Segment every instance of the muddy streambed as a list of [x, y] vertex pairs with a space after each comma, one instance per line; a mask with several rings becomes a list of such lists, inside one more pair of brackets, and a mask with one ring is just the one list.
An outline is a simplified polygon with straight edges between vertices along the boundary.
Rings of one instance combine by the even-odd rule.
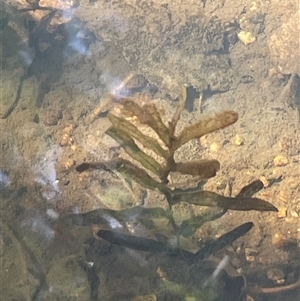
[[[218, 173], [204, 184], [203, 188], [228, 197], [236, 196], [243, 187], [255, 180], [261, 180], [264, 186], [255, 196], [269, 202], [278, 208], [278, 212], [229, 211], [219, 219], [205, 224], [183, 243], [185, 248], [194, 251], [243, 223], [253, 222], [254, 226], [250, 231], [211, 257], [214, 267], [225, 260], [231, 271], [246, 278], [248, 287], [273, 288], [272, 294], [247, 291], [247, 300], [299, 300], [299, 287], [292, 287], [284, 292], [280, 288], [299, 283], [300, 196], [299, 65], [299, 8], [294, 1], [279, 2], [241, 1], [239, 5], [230, 0], [224, 1], [222, 6], [214, 1], [152, 1], [101, 1], [38, 1], [33, 4], [4, 0], [1, 22], [1, 143], [0, 179], [1, 197], [1, 266], [2, 295], [5, 300], [188, 300], [198, 288], [197, 281], [210, 276], [205, 261], [192, 267], [165, 254], [151, 254], [119, 247], [97, 238], [98, 224], [68, 223], [63, 217], [70, 213], [83, 213], [98, 209], [124, 210], [136, 206], [167, 208], [166, 200], [159, 192], [146, 190], [134, 183], [128, 183], [122, 176], [102, 170], [79, 173], [74, 170], [79, 163], [105, 161], [124, 155], [124, 150], [104, 132], [111, 126], [106, 114], [114, 107], [105, 98], [109, 94], [133, 97], [140, 105], [150, 100], [159, 108], [165, 120], [170, 120], [175, 110], [182, 85], [187, 89], [187, 101], [179, 123], [182, 128], [200, 119], [225, 110], [238, 112], [237, 123], [188, 143], [178, 151], [178, 160], [216, 159], [222, 164]], [[179, 221], [200, 213], [202, 209], [187, 203], [180, 203], [174, 208]], [[133, 223], [135, 234], [154, 239], [153, 233]], [[167, 224], [160, 224], [160, 232], [165, 238], [170, 236]], [[187, 186], [191, 178], [181, 180], [182, 189]], [[168, 280], [178, 284], [170, 289]], [[175, 185], [178, 179], [176, 175], [170, 181]], [[117, 226], [111, 222], [111, 230]]]

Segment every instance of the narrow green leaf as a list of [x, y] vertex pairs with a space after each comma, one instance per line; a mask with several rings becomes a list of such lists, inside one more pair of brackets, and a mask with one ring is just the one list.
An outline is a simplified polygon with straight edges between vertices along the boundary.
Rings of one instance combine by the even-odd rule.
[[241, 190], [236, 197], [251, 197], [256, 193], [262, 189], [264, 187], [262, 182], [259, 180], [255, 180], [257, 181], [252, 182], [241, 189]]
[[185, 237], [188, 237], [196, 232], [196, 230], [200, 228], [204, 223], [215, 220], [219, 218], [226, 212], [224, 209], [216, 207], [218, 208], [210, 209], [209, 212], [203, 214], [203, 215], [199, 216], [195, 216], [187, 220], [184, 220], [179, 227], [177, 233]]
[[180, 147], [184, 144], [193, 139], [197, 139], [205, 135], [215, 131], [226, 127], [236, 122], [238, 118], [238, 114], [233, 111], [225, 111], [215, 115], [214, 117], [207, 117], [202, 119], [194, 124], [190, 126], [185, 127], [178, 137], [174, 143], [174, 149], [178, 149]]
[[173, 136], [175, 132], [176, 126], [180, 118], [180, 117], [185, 105], [187, 97], [187, 90], [185, 86], [182, 86], [181, 91], [181, 93], [178, 104], [177, 105], [176, 110], [169, 125], [170, 131], [170, 135], [172, 135]]
[[207, 160], [203, 159], [205, 160], [197, 160], [189, 162], [178, 162], [173, 165], [175, 166], [171, 166], [171, 171], [179, 172], [182, 174], [189, 174], [195, 176], [199, 176], [201, 180], [202, 179], [208, 179], [215, 176], [217, 171], [220, 169], [220, 163], [216, 160]]
[[129, 99], [125, 99], [122, 103], [125, 110], [132, 113], [133, 115], [137, 117], [140, 123], [145, 124], [151, 127], [157, 134], [164, 143], [168, 146], [170, 146], [170, 131], [162, 121], [158, 111], [155, 105], [153, 104], [147, 105], [143, 105], [145, 106], [141, 107], [135, 102]]
[[234, 241], [248, 232], [254, 225], [252, 222], [247, 222], [237, 227], [225, 234], [220, 237], [214, 241], [206, 245], [195, 254], [191, 260], [191, 263], [195, 263], [200, 260], [202, 260], [217, 252]]
[[239, 197], [233, 198], [229, 197], [225, 197], [214, 192], [194, 189], [187, 189], [186, 191], [182, 190], [170, 192], [171, 196], [170, 201], [171, 205], [184, 201], [194, 205], [214, 207], [218, 206], [223, 208], [227, 210], [229, 209], [233, 210], [246, 211], [254, 210], [261, 211], [273, 211], [277, 212], [279, 210], [270, 203], [266, 201], [257, 198], [245, 197]]
[[144, 146], [149, 149], [153, 150], [158, 155], [164, 157], [162, 158], [168, 159], [170, 155], [168, 151], [162, 148], [157, 141], [157, 140], [151, 137], [146, 136], [136, 128], [133, 124], [126, 120], [122, 118], [116, 116], [110, 113], [108, 116], [109, 119], [112, 123], [114, 127], [123, 131], [124, 131], [130, 136], [138, 141]]
[[194, 254], [188, 251], [176, 247], [171, 244], [164, 242], [159, 242], [155, 240], [126, 234], [116, 232], [107, 230], [99, 230], [97, 234], [100, 237], [110, 242], [110, 243], [125, 247], [136, 250], [150, 252], [165, 252], [173, 254], [179, 254], [188, 257], [192, 257]]
[[128, 177], [144, 187], [149, 189], [154, 190], [158, 189], [159, 191], [164, 192], [166, 189], [163, 184], [162, 184], [158, 182], [148, 175], [148, 173], [144, 170], [136, 166], [127, 160], [124, 164], [120, 165], [117, 169], [124, 177]]
[[144, 167], [152, 172], [157, 175], [160, 176], [162, 175], [162, 170], [160, 164], [150, 156], [145, 153], [138, 147], [134, 141], [125, 131], [118, 129], [113, 126], [106, 131], [106, 133], [119, 143], [121, 146], [126, 152], [129, 155], [134, 159], [142, 164]]

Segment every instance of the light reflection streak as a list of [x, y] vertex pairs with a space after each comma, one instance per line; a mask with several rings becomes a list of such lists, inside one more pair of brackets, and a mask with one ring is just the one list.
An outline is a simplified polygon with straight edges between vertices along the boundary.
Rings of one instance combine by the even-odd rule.
[[208, 280], [204, 282], [203, 287], [205, 287], [211, 284], [213, 284], [217, 277], [220, 273], [225, 267], [228, 263], [229, 259], [229, 256], [226, 255], [221, 261], [218, 265], [214, 272], [213, 273], [208, 279]]

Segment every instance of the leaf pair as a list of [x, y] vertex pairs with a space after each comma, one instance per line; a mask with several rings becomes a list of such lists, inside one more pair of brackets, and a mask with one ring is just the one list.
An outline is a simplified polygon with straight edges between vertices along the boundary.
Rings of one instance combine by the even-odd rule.
[[[238, 118], [238, 114], [232, 111], [224, 111], [212, 117], [204, 118], [197, 122], [193, 125], [185, 127], [179, 135], [175, 137], [175, 130], [186, 101], [186, 88], [183, 86], [181, 98], [171, 121], [166, 126], [164, 123], [158, 109], [154, 104], [146, 104], [142, 106], [136, 103], [133, 99], [125, 98], [121, 100], [122, 109], [121, 112], [122, 117], [109, 113], [108, 117], [113, 125], [105, 132], [119, 143], [128, 155], [143, 166], [147, 170], [159, 177], [161, 183], [168, 184], [168, 175], [172, 172], [177, 172], [194, 176], [198, 176], [201, 179], [207, 179], [213, 177], [220, 168], [220, 163], [216, 160], [198, 160], [190, 162], [175, 162], [174, 157], [176, 150], [189, 141], [193, 139], [197, 139], [207, 134], [227, 126], [235, 122]], [[144, 134], [133, 124], [124, 118], [127, 116], [137, 119], [140, 124], [146, 125], [154, 131], [160, 139], [160, 143], [154, 138]], [[159, 163], [139, 147], [136, 142], [140, 144], [145, 148], [154, 152], [164, 160], [163, 164]], [[150, 181], [145, 178], [144, 182]]]
[[193, 264], [200, 260], [202, 260], [217, 252], [243, 235], [249, 231], [253, 226], [253, 222], [247, 222], [235, 228], [227, 233], [223, 235], [219, 238], [209, 243], [204, 247], [197, 252], [195, 254], [189, 251], [182, 249], [167, 242], [161, 242], [150, 239], [129, 235], [107, 230], [99, 230], [97, 235], [113, 244], [136, 250], [150, 252], [157, 252], [159, 253], [164, 252], [172, 254], [177, 255], [186, 260], [191, 264]]
[[[252, 198], [252, 196], [263, 188], [263, 184], [260, 180], [256, 180], [241, 189], [241, 190], [235, 198], [227, 198], [221, 195], [218, 195], [214, 193], [214, 197], [216, 197], [216, 202], [210, 201], [211, 207], [215, 207], [204, 214], [200, 216], [196, 216], [182, 222], [182, 223], [177, 229], [178, 234], [187, 237], [195, 233], [197, 229], [201, 227], [206, 222], [215, 220], [219, 218], [226, 213], [228, 209], [243, 211], [255, 210], [260, 211], [272, 211], [277, 212], [277, 208], [268, 202], [257, 198]], [[189, 191], [192, 191], [192, 193], [196, 193], [200, 191], [198, 187], [194, 189], [190, 189], [187, 191], [181, 191], [182, 195], [186, 197], [185, 202], [192, 203], [188, 198]], [[209, 204], [205, 202], [208, 201], [202, 199], [203, 204]], [[197, 199], [197, 204], [202, 200]], [[210, 194], [210, 192], [205, 192], [206, 195]]]

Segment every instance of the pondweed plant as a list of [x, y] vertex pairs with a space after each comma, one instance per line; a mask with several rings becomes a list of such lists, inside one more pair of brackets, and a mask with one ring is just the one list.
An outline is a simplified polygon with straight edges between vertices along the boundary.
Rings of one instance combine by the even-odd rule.
[[[127, 230], [127, 222], [134, 220], [144, 225], [152, 227], [147, 221], [157, 218], [167, 218], [178, 238], [182, 236], [187, 237], [191, 235], [206, 222], [214, 220], [220, 217], [229, 209], [243, 211], [251, 210], [266, 211], [278, 211], [275, 207], [268, 202], [251, 196], [263, 188], [262, 182], [257, 180], [244, 187], [236, 197], [226, 197], [211, 191], [202, 190], [201, 181], [215, 176], [220, 167], [220, 163], [216, 160], [205, 159], [182, 162], [175, 161], [175, 154], [181, 146], [194, 139], [198, 139], [205, 135], [224, 128], [238, 121], [238, 114], [233, 111], [223, 111], [211, 117], [204, 117], [194, 124], [186, 126], [182, 131], [176, 134], [176, 128], [186, 101], [186, 90], [183, 86], [182, 94], [175, 112], [168, 124], [164, 123], [158, 109], [153, 103], [140, 105], [132, 98], [117, 99], [121, 106], [120, 115], [109, 112], [108, 117], [112, 124], [106, 133], [119, 143], [132, 160], [127, 160], [120, 157], [106, 162], [84, 162], [75, 168], [79, 173], [89, 169], [101, 169], [107, 171], [117, 171], [127, 180], [134, 181], [146, 189], [157, 190], [165, 196], [169, 206], [169, 211], [162, 208], [149, 208], [138, 206], [123, 210], [100, 209], [82, 214], [71, 214], [65, 218], [73, 224], [80, 225], [99, 224], [109, 227], [111, 220], [115, 220], [125, 228], [125, 233], [103, 229], [98, 231], [98, 236], [114, 244], [142, 251], [171, 253], [186, 261], [191, 265], [208, 257], [243, 235], [253, 227], [253, 222], [244, 223], [201, 248], [198, 252], [194, 253], [181, 248], [177, 243], [171, 243], [165, 240], [161, 241], [130, 235]], [[194, 205], [212, 207], [216, 209], [183, 221], [179, 226], [174, 222], [172, 207], [179, 202], [186, 202]], [[220, 295], [231, 294], [228, 300], [239, 300], [246, 286], [244, 277], [238, 287], [239, 293], [232, 295], [230, 289], [210, 295], [214, 290], [206, 290], [202, 288], [194, 295], [198, 297], [190, 300], [219, 300]], [[169, 175], [173, 172], [196, 177], [198, 182], [195, 188], [172, 188], [169, 184]], [[139, 128], [139, 124], [151, 128], [156, 134], [160, 141], [143, 133]], [[171, 292], [177, 290], [178, 285], [167, 281], [166, 288]], [[188, 292], [180, 287], [180, 291], [186, 299]], [[148, 153], [152, 153], [161, 158], [161, 163]], [[233, 281], [233, 288], [237, 282]], [[152, 151], [147, 153], [146, 149]]]
[[[176, 128], [186, 101], [186, 88], [184, 87], [176, 110], [172, 118], [167, 125], [163, 121], [158, 109], [153, 103], [148, 103], [141, 106], [132, 98], [124, 98], [118, 101], [121, 105], [119, 117], [111, 112], [107, 116], [113, 125], [105, 132], [119, 143], [123, 150], [134, 160], [130, 161], [122, 158], [104, 162], [86, 162], [79, 165], [75, 170], [82, 172], [88, 169], [101, 169], [109, 171], [116, 170], [126, 178], [136, 182], [146, 189], [157, 190], [165, 195], [171, 209], [174, 204], [184, 202], [200, 206], [216, 207], [222, 209], [213, 214], [209, 213], [204, 216], [197, 216], [185, 221], [179, 227], [175, 225], [177, 234], [187, 236], [193, 233], [206, 221], [215, 219], [223, 215], [228, 209], [244, 211], [248, 210], [269, 211], [278, 211], [271, 203], [251, 196], [263, 187], [261, 181], [256, 181], [245, 187], [241, 191], [236, 197], [226, 197], [211, 191], [204, 190], [200, 187], [183, 189], [170, 189], [168, 178], [171, 172], [196, 176], [199, 182], [204, 179], [208, 179], [215, 176], [220, 167], [220, 163], [216, 160], [205, 159], [182, 162], [176, 162], [174, 158], [176, 152], [181, 146], [194, 139], [198, 139], [205, 135], [224, 128], [238, 121], [238, 114], [233, 111], [223, 111], [211, 117], [204, 117], [194, 124], [187, 126], [176, 136]], [[162, 208], [150, 208], [138, 207], [115, 213], [115, 215], [127, 215], [132, 211], [145, 218], [146, 214], [149, 218], [162, 215]], [[157, 135], [161, 141], [146, 135], [130, 120], [136, 120], [139, 124], [151, 128]], [[164, 160], [162, 164], [147, 153], [141, 148], [150, 150]], [[171, 219], [172, 209], [167, 215]]]

